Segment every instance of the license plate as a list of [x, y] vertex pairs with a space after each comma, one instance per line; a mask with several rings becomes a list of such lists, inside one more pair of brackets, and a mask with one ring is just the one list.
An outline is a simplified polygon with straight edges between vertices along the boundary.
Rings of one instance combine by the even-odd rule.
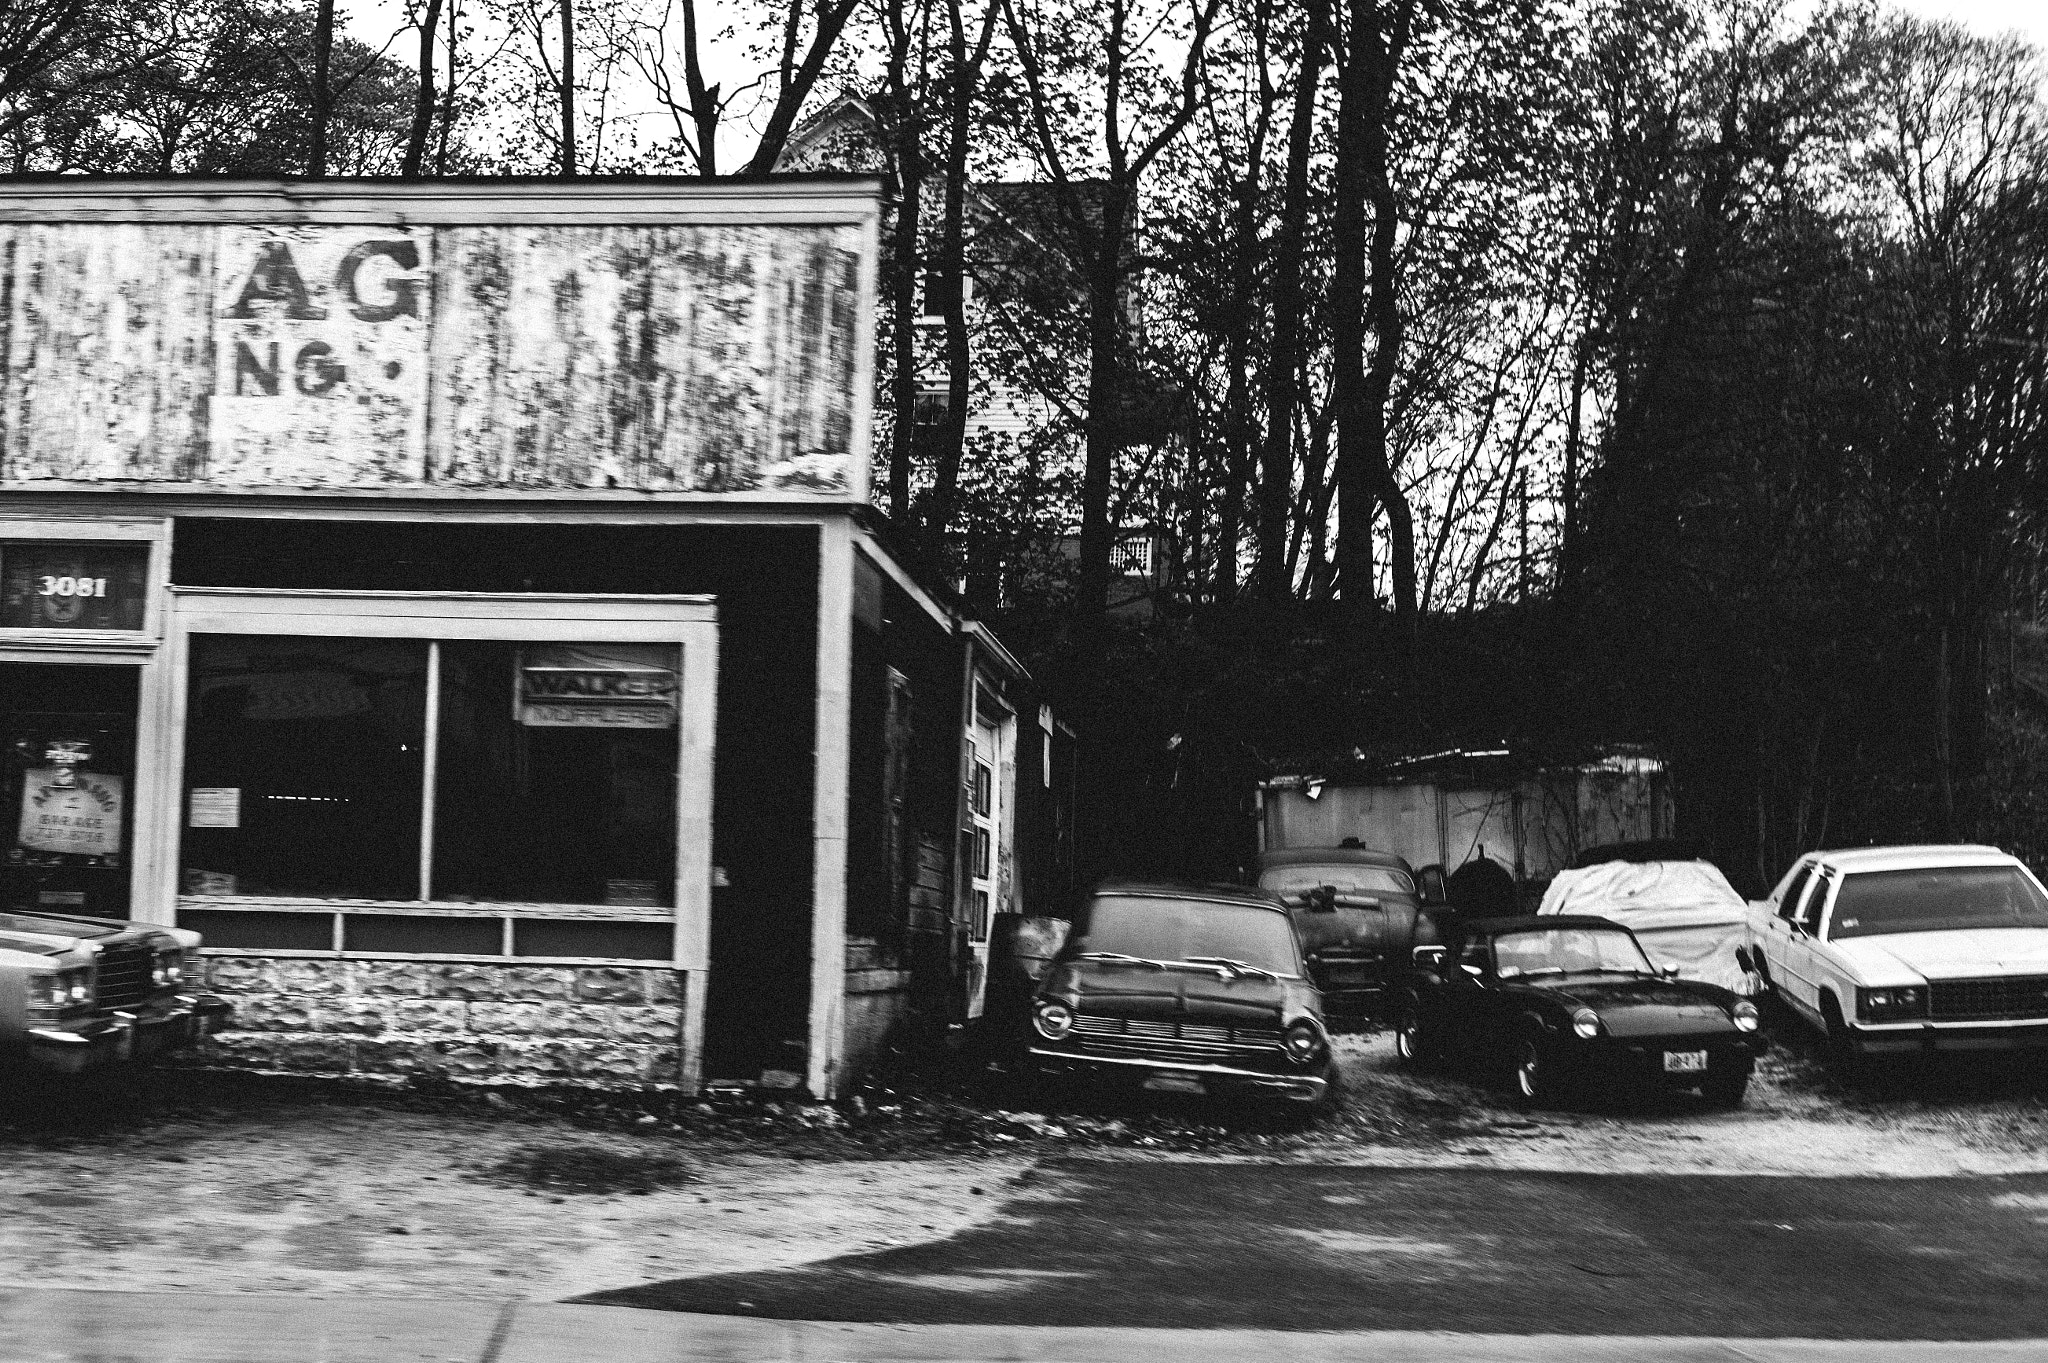
[[1679, 1073], [1692, 1072], [1704, 1072], [1707, 1068], [1707, 1052], [1703, 1050], [1682, 1052], [1664, 1052], [1664, 1071]]
[[1177, 1075], [1151, 1075], [1143, 1081], [1143, 1088], [1154, 1091], [1195, 1094], [1205, 1094], [1205, 1086], [1201, 1080]]

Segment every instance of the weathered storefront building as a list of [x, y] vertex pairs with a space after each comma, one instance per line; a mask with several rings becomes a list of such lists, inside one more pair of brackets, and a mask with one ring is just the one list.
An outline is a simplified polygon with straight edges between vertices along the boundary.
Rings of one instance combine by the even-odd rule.
[[866, 507], [878, 197], [868, 180], [264, 184], [58, 180], [7, 185], [0, 204], [0, 907], [175, 922], [205, 933], [210, 981], [239, 1011], [211, 1058], [269, 1069], [609, 1083], [753, 1083], [833, 1095], [906, 1017], [939, 1025], [977, 1012], [990, 918], [1064, 886], [1055, 823], [1070, 748], [1001, 643], [897, 564]]

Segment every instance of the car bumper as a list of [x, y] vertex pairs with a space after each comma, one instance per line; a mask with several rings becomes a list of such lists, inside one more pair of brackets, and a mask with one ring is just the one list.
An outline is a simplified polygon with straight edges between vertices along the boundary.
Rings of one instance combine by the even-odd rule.
[[189, 1045], [222, 1028], [232, 1014], [232, 1006], [213, 995], [179, 996], [174, 1003], [113, 1012], [112, 1016], [95, 1018], [72, 1026], [31, 1028], [27, 1035], [27, 1057], [35, 1067], [62, 1073], [75, 1073], [104, 1066], [139, 1061]]
[[1106, 1082], [1139, 1085], [1154, 1077], [1199, 1081], [1207, 1091], [1257, 1093], [1310, 1104], [1323, 1099], [1328, 1087], [1327, 1060], [1322, 1071], [1294, 1073], [1267, 1072], [1217, 1064], [1117, 1056], [1082, 1055], [1034, 1046], [1030, 1051], [1033, 1067], [1041, 1072], [1091, 1078]]
[[[1630, 1086], [1679, 1089], [1696, 1087], [1711, 1080], [1749, 1074], [1763, 1045], [1760, 1032], [1746, 1035], [1622, 1037], [1602, 1037], [1576, 1045], [1565, 1044], [1557, 1057], [1558, 1071], [1584, 1082], [1601, 1079]], [[1667, 1070], [1666, 1053], [1691, 1053], [1706, 1052], [1706, 1070]]]
[[1849, 1027], [1849, 1037], [1858, 1055], [1876, 1056], [1942, 1052], [1998, 1051], [2048, 1049], [2048, 1019], [2008, 1023], [1916, 1023]]

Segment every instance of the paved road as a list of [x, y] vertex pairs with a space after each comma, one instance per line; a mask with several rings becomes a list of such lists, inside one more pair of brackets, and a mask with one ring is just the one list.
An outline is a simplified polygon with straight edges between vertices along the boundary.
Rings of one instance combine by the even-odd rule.
[[583, 1302], [785, 1319], [1044, 1326], [1422, 1331], [1619, 1336], [1970, 1340], [2048, 1337], [2048, 1177], [1905, 1179], [1588, 1175], [1284, 1165], [1072, 1161], [1042, 1166], [985, 1224], [936, 1243], [838, 1258], [778, 1271], [678, 1279], [585, 1297]]
[[1350, 1333], [878, 1325], [787, 1322], [587, 1306], [493, 1301], [39, 1290], [0, 1285], [0, 1358], [9, 1363], [983, 1363], [1360, 1363], [1852, 1363], [2035, 1363], [2048, 1349], [2043, 1343], [1893, 1343], [1876, 1350], [1867, 1342], [1481, 1335], [1412, 1332]]

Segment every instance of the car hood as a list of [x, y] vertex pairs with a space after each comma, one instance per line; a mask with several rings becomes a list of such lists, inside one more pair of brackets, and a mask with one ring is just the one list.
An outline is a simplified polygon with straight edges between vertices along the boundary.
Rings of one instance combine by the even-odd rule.
[[37, 913], [0, 913], [0, 948], [39, 956], [55, 956], [76, 949], [84, 942], [99, 942], [125, 935], [157, 935], [178, 940], [187, 945], [196, 944], [196, 935], [134, 922]]
[[1722, 988], [1697, 982], [1664, 978], [1597, 976], [1564, 976], [1531, 981], [1518, 987], [1548, 996], [1567, 1006], [1592, 1008], [1598, 1015], [1609, 1034], [1617, 1036], [1657, 1035], [1734, 1029], [1729, 1012], [1738, 998]]
[[1866, 984], [1913, 982], [1918, 979], [1978, 978], [2011, 975], [2048, 975], [2048, 928], [1981, 928], [1877, 935], [1830, 941], [1826, 948], [1853, 968]]
[[1220, 977], [1216, 971], [1173, 967], [1162, 969], [1071, 961], [1055, 965], [1040, 993], [1069, 1000], [1078, 1012], [1118, 1017], [1206, 1022], [1218, 1025], [1280, 1025], [1292, 1002], [1300, 1012], [1299, 999], [1306, 991], [1304, 981], [1247, 976]]

